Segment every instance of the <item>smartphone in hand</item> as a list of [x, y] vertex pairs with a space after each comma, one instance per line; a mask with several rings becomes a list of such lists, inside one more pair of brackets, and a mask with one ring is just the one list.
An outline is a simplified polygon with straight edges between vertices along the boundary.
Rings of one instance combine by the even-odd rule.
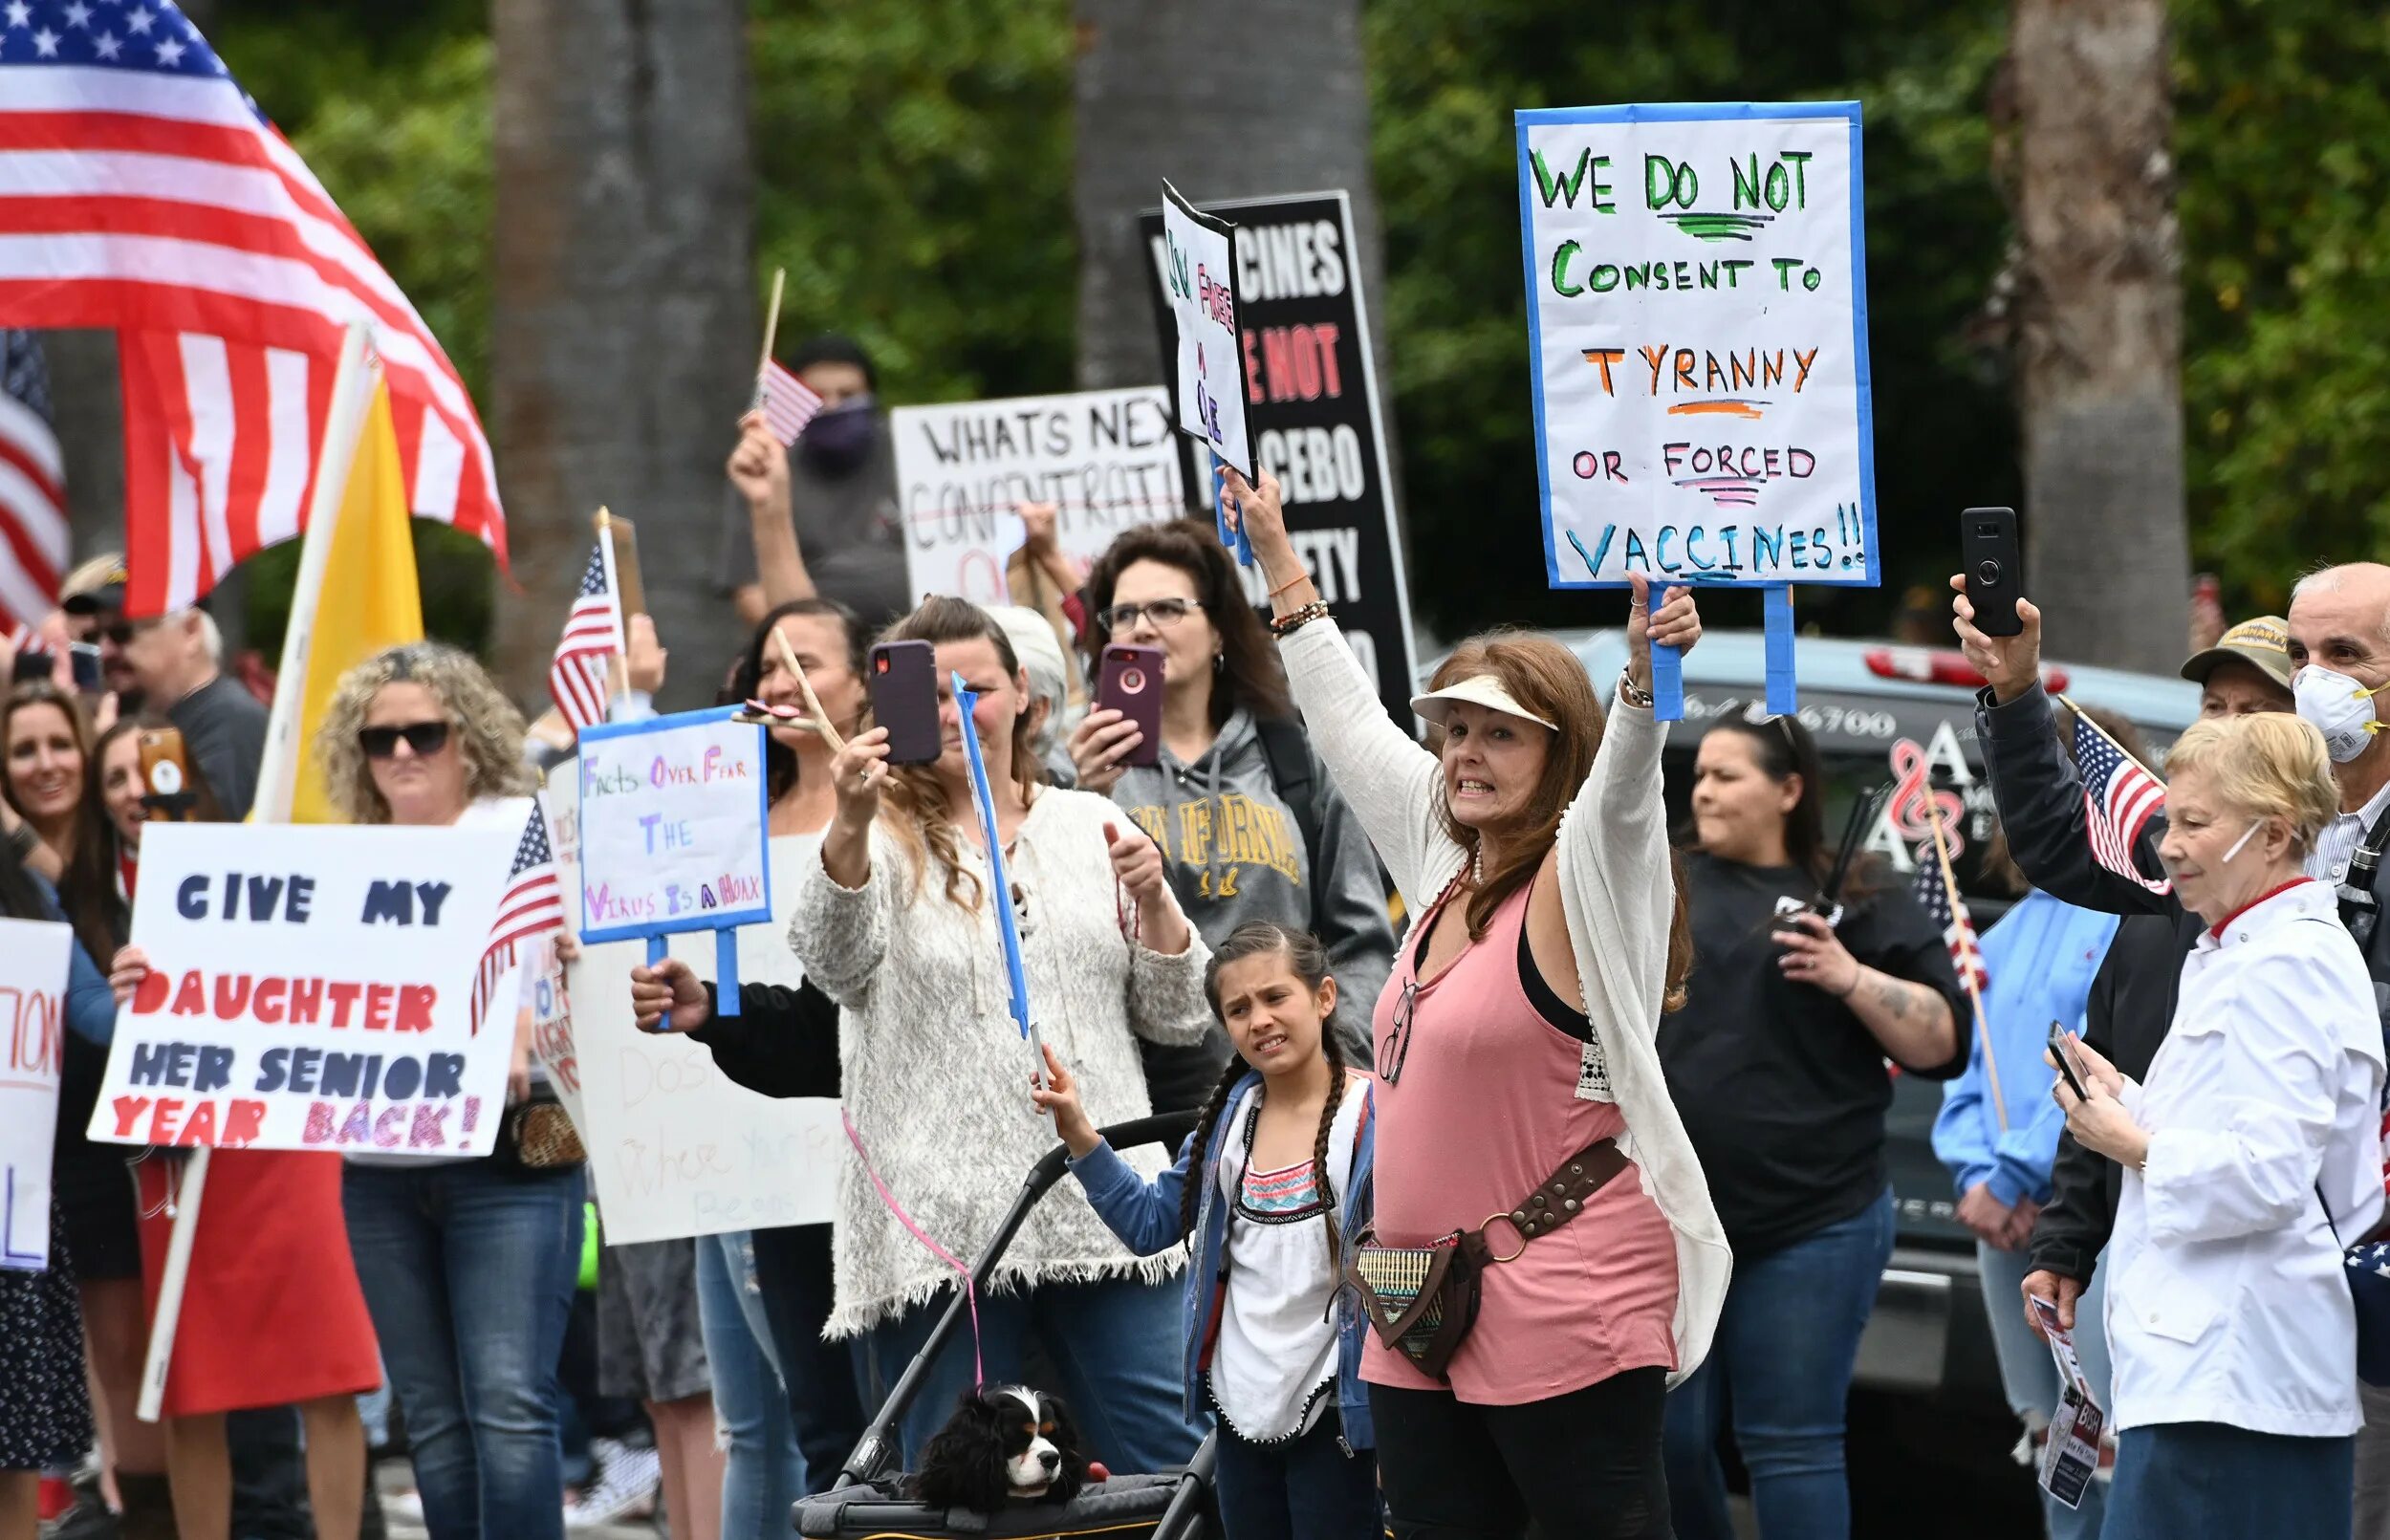
[[2078, 1099], [2088, 1099], [2088, 1074], [2075, 1053], [2066, 1029], [2062, 1023], [2053, 1020], [2050, 1026], [2047, 1043], [2061, 1074]]
[[904, 640], [874, 644], [867, 657], [867, 682], [874, 724], [889, 733], [889, 762], [895, 764], [923, 764], [937, 761], [942, 749], [934, 649], [926, 640]]
[[1157, 764], [1161, 748], [1161, 724], [1163, 656], [1160, 649], [1148, 646], [1121, 643], [1106, 645], [1102, 650], [1095, 706], [1116, 709], [1140, 728], [1143, 738], [1121, 764], [1143, 767]]
[[1962, 513], [1962, 572], [1976, 628], [1988, 636], [2011, 637], [2020, 634], [2023, 625], [2015, 607], [2024, 576], [2017, 513], [2010, 508], [1970, 508]]

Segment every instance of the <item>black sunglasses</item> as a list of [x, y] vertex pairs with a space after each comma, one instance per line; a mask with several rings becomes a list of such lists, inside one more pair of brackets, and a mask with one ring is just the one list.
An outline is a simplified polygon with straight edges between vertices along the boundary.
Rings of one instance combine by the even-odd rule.
[[1415, 976], [1403, 984], [1391, 1022], [1387, 1041], [1379, 1052], [1379, 1075], [1384, 1084], [1391, 1086], [1399, 1082], [1407, 1054], [1419, 990], [1418, 981]]
[[365, 754], [372, 759], [389, 759], [395, 754], [399, 743], [402, 738], [415, 757], [424, 758], [439, 753], [448, 743], [452, 726], [444, 720], [394, 726], [369, 726], [358, 729], [358, 740]]

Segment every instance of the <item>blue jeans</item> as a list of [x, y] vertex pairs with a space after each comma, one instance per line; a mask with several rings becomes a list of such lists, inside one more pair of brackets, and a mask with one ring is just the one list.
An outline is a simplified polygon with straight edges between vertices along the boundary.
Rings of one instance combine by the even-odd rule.
[[858, 1393], [857, 1360], [846, 1342], [826, 1342], [821, 1334], [833, 1308], [835, 1292], [830, 1224], [763, 1229], [750, 1233], [756, 1275], [775, 1362], [787, 1391], [807, 1492], [817, 1492], [833, 1486], [847, 1457], [859, 1440], [866, 1421]]
[[[2025, 1252], [2002, 1250], [1978, 1241], [1977, 1249], [1982, 1289], [2002, 1381], [2010, 1408], [2031, 1429], [2046, 1427], [2058, 1403], [2061, 1380], [2049, 1346], [2025, 1320], [2021, 1285], [2032, 1267]], [[2103, 1322], [2105, 1270], [2100, 1270], [2077, 1302], [2072, 1338], [2094, 1398], [2104, 1410], [2111, 1409], [2109, 1362]], [[2070, 1510], [2044, 1491], [2040, 1495], [2049, 1540], [2098, 1540], [2109, 1485], [2097, 1479], [2088, 1486], [2080, 1507]]]
[[556, 1370], [578, 1268], [583, 1219], [583, 1171], [526, 1172], [478, 1160], [419, 1167], [348, 1166], [343, 1205], [352, 1251], [406, 1427], [413, 1468], [432, 1540], [562, 1540]]
[[1226, 1540], [1378, 1540], [1386, 1532], [1377, 1487], [1375, 1452], [1363, 1448], [1349, 1455], [1339, 1448], [1340, 1421], [1332, 1404], [1317, 1425], [1300, 1437], [1283, 1442], [1254, 1443], [1221, 1426], [1216, 1450], [1215, 1492]]
[[792, 1506], [805, 1490], [789, 1402], [773, 1356], [754, 1273], [752, 1247], [746, 1231], [697, 1238], [696, 1271], [700, 1314], [711, 1375], [714, 1408], [728, 1444], [723, 1483], [721, 1533], [728, 1540], [761, 1540], [788, 1529]]
[[[1154, 1285], [1116, 1279], [1097, 1283], [1045, 1285], [978, 1300], [984, 1365], [988, 1383], [1017, 1382], [1025, 1345], [1033, 1332], [1064, 1382], [1060, 1388], [1079, 1429], [1083, 1451], [1119, 1474], [1158, 1472], [1185, 1464], [1200, 1442], [1202, 1429], [1184, 1419], [1180, 1290], [1176, 1279]], [[950, 1292], [879, 1325], [854, 1340], [858, 1377], [867, 1404], [877, 1408], [923, 1345]], [[897, 1428], [908, 1470], [926, 1442], [946, 1422], [972, 1378], [972, 1346], [967, 1314], [963, 1329], [950, 1338]]]
[[1680, 1540], [1733, 1540], [1716, 1440], [1729, 1410], [1736, 1442], [1750, 1478], [1762, 1540], [1846, 1540], [1851, 1525], [1844, 1453], [1845, 1404], [1858, 1344], [1894, 1241], [1894, 1211], [1889, 1190], [1858, 1215], [1818, 1230], [1778, 1250], [1737, 1265], [1710, 1351], [1703, 1366], [1668, 1395], [1664, 1444], [1671, 1505]]
[[2103, 1540], [2184, 1540], [2195, 1536], [2280, 1537], [2284, 1540], [2334, 1540], [2352, 1532], [2355, 1437], [2302, 1437], [2263, 1434], [2217, 1423], [2184, 1422], [2134, 1427], [2119, 1434], [2115, 1478], [2107, 1502]]

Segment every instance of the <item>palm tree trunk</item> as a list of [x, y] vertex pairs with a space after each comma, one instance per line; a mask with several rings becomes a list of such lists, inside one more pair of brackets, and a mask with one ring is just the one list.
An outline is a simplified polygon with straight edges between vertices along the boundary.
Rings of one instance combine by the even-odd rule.
[[744, 0], [494, 0], [496, 211], [492, 361], [494, 435], [519, 595], [499, 604], [497, 661], [517, 697], [535, 697], [593, 540], [588, 515], [601, 504], [639, 522], [648, 609], [680, 663], [667, 687], [674, 702], [702, 705], [740, 637], [734, 618], [712, 595], [709, 575], [726, 496], [723, 466], [750, 387], [759, 319], [752, 268], [752, 158], [749, 123]]
[[2169, 48], [2164, 0], [2014, 0], [2006, 89], [2013, 103], [2012, 185], [2021, 249], [2017, 315], [2027, 508], [2023, 510], [2031, 595], [2048, 614], [2053, 651], [2101, 663], [2169, 672], [2182, 661], [2189, 576], [2183, 457], [2181, 257], [2170, 151]]

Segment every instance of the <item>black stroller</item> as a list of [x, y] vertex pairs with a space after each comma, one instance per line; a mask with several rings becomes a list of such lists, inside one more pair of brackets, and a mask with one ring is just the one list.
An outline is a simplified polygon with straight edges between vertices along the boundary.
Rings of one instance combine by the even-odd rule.
[[[1069, 1504], [1020, 1504], [993, 1515], [932, 1508], [904, 1498], [902, 1479], [892, 1470], [899, 1447], [893, 1429], [916, 1397], [934, 1358], [963, 1325], [968, 1304], [959, 1292], [939, 1319], [921, 1353], [909, 1364], [843, 1466], [836, 1487], [795, 1505], [795, 1528], [808, 1540], [946, 1540], [950, 1537], [982, 1537], [986, 1540], [1054, 1540], [1100, 1534], [1110, 1540], [1213, 1540], [1219, 1533], [1210, 1495], [1215, 1442], [1208, 1435], [1184, 1470], [1119, 1476], [1087, 1486]], [[983, 1287], [1033, 1207], [1064, 1175], [1068, 1151], [1058, 1143], [1031, 1169], [1016, 1198], [971, 1271], [974, 1288]], [[1197, 1115], [1189, 1110], [1137, 1119], [1100, 1131], [1117, 1150], [1159, 1141], [1174, 1153], [1192, 1128]]]

